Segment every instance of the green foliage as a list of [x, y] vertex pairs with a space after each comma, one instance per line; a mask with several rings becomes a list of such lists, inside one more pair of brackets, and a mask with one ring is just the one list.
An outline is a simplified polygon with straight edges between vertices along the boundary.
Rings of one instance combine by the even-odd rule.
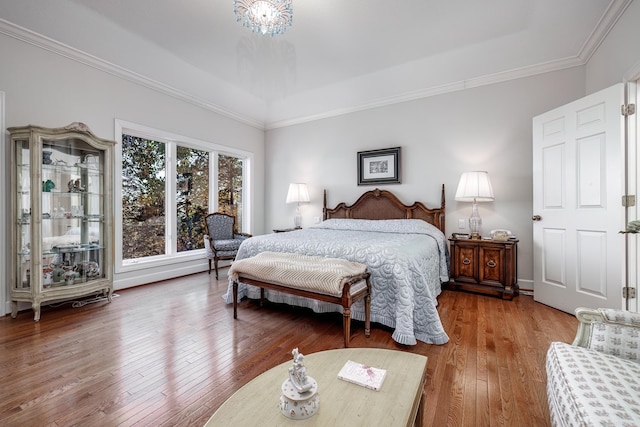
[[195, 249], [200, 249], [204, 247], [204, 241], [202, 237], [206, 232], [204, 225], [204, 218], [208, 212], [209, 180], [209, 152], [178, 146], [177, 151], [176, 179], [177, 217], [177, 252]]
[[154, 216], [164, 215], [165, 187], [165, 147], [164, 143], [128, 135], [123, 135], [122, 159], [123, 211], [123, 218], [125, 222], [132, 221], [144, 221]]
[[243, 202], [242, 197], [243, 160], [232, 156], [218, 155], [218, 211], [223, 212], [236, 217], [236, 232], [241, 232], [242, 220], [241, 215]]
[[164, 226], [165, 208], [165, 144], [163, 143], [129, 135], [123, 135], [122, 142], [122, 186], [123, 246], [123, 259], [132, 259], [156, 255], [165, 254]]
[[[123, 135], [122, 146], [122, 173], [123, 259], [132, 259], [165, 254], [166, 221], [165, 203], [166, 173], [166, 147], [165, 143], [129, 135]], [[207, 233], [204, 219], [209, 210], [210, 152], [181, 146], [177, 146], [176, 159], [176, 236], [176, 248], [178, 252], [204, 248], [203, 235]], [[235, 216], [237, 226], [241, 228], [243, 160], [232, 156], [218, 155], [218, 188], [219, 206], [218, 210]]]

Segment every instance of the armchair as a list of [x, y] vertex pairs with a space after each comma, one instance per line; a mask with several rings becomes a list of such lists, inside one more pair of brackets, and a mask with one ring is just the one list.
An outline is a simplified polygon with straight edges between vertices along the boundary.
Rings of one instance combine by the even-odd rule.
[[204, 236], [204, 242], [209, 264], [209, 275], [211, 272], [212, 259], [214, 264], [216, 279], [219, 279], [218, 270], [218, 264], [219, 260], [234, 260], [241, 243], [251, 235], [244, 233], [235, 233], [235, 217], [223, 213], [217, 212], [206, 215], [205, 220], [208, 234]]
[[559, 342], [552, 342], [546, 356], [547, 394], [552, 426], [629, 425], [640, 425], [640, 314], [616, 309], [598, 309], [578, 308], [575, 313], [579, 323], [577, 333], [572, 345]]

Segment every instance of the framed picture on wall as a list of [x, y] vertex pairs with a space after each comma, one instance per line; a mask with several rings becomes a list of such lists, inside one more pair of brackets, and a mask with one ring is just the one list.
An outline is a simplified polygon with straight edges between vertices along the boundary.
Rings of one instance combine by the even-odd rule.
[[366, 151], [357, 152], [358, 170], [358, 185], [371, 185], [395, 183], [401, 183], [400, 166], [400, 159], [401, 147]]

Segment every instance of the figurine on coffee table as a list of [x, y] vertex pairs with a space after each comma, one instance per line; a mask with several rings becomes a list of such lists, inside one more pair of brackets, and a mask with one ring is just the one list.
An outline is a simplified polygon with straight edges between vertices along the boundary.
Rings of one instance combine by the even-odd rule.
[[291, 419], [305, 419], [310, 417], [317, 413], [319, 407], [320, 399], [317, 382], [311, 377], [307, 375], [304, 363], [304, 355], [296, 348], [292, 350], [293, 360], [293, 366], [288, 369], [289, 378], [284, 381], [282, 385], [282, 394], [280, 400], [280, 407], [282, 414]]
[[289, 377], [291, 382], [298, 391], [298, 392], [303, 393], [309, 391], [313, 385], [309, 381], [306, 373], [306, 369], [304, 365], [304, 355], [298, 351], [298, 348], [296, 348], [292, 351], [293, 359], [293, 367], [289, 369]]

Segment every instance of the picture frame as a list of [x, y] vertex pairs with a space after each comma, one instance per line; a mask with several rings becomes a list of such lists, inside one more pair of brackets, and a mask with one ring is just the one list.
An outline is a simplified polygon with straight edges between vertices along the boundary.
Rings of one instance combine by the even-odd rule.
[[390, 184], [401, 183], [400, 162], [401, 147], [396, 147], [392, 148], [357, 152], [358, 171], [358, 185], [367, 185]]

